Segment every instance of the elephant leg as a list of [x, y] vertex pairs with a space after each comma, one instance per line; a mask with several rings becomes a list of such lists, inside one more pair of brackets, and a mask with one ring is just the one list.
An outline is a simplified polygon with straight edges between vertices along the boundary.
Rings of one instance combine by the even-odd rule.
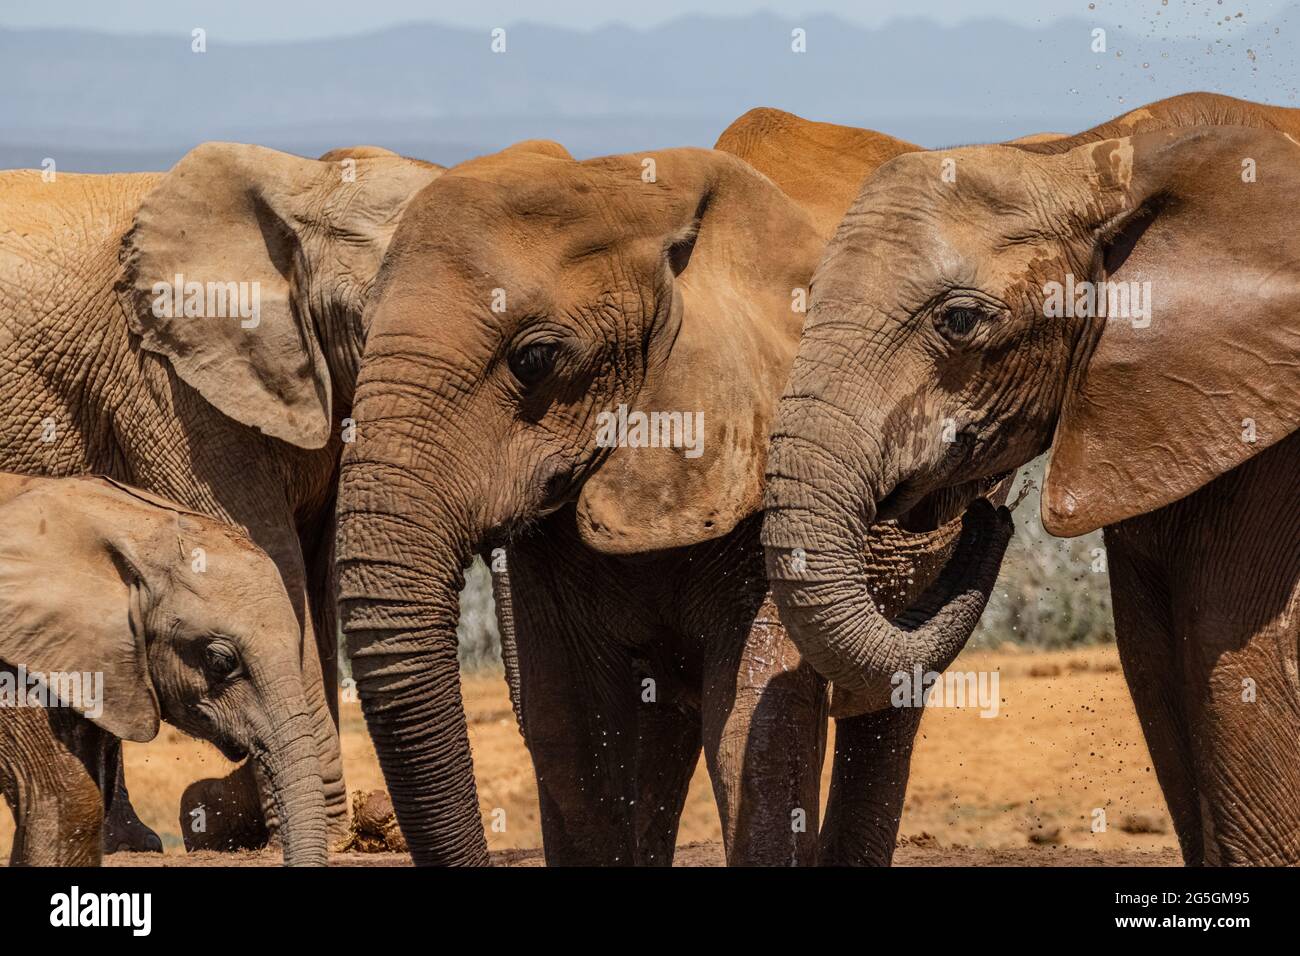
[[[623, 563], [592, 552], [576, 539], [571, 516], [533, 537], [517, 538], [509, 551], [509, 574], [499, 562], [490, 562], [504, 643], [513, 634], [518, 677], [515, 701], [537, 777], [544, 845], [548, 865], [670, 865], [689, 781], [700, 754], [698, 653], [674, 646], [674, 631], [657, 618], [659, 584], [667, 575], [656, 563], [639, 563], [632, 577]], [[655, 581], [649, 597], [629, 583]]]
[[303, 542], [308, 599], [321, 675], [321, 684], [325, 690], [324, 701], [336, 729], [339, 724], [339, 654], [337, 600], [335, 589], [334, 560], [335, 532], [335, 505], [332, 497], [325, 511], [326, 517], [317, 531], [314, 540]]
[[[522, 633], [518, 637], [523, 722], [537, 780], [544, 849], [547, 865], [633, 865], [636, 855], [631, 785], [636, 728], [632, 699], [631, 662], [620, 648], [606, 648], [602, 653], [565, 640], [537, 646]], [[597, 705], [597, 698], [609, 702], [606, 706]]]
[[112, 769], [103, 788], [104, 809], [103, 826], [103, 851], [109, 854], [123, 851], [140, 852], [163, 852], [162, 840], [156, 833], [139, 819], [131, 803], [125, 780], [121, 741], [114, 739], [106, 747], [106, 766]]
[[[1117, 629], [1126, 670], [1188, 862], [1210, 865], [1300, 864], [1300, 680], [1296, 676], [1300, 635], [1300, 439], [1295, 434], [1175, 504], [1108, 529]], [[1154, 695], [1182, 731], [1183, 764], [1166, 771], [1162, 739], [1146, 729]], [[1131, 607], [1149, 593], [1162, 582], [1167, 592], [1167, 635], [1161, 635], [1158, 618], [1131, 614]], [[1159, 693], [1144, 685], [1161, 681], [1133, 660], [1146, 661], [1164, 636], [1173, 652], [1155, 660], [1170, 687]], [[1197, 818], [1182, 805], [1194, 801]]]
[[674, 858], [680, 819], [702, 748], [700, 698], [697, 681], [692, 681], [678, 669], [681, 655], [674, 652], [669, 642], [635, 650], [633, 663], [636, 698], [637, 741], [635, 749], [637, 865], [669, 866]]
[[824, 866], [890, 866], [895, 850], [915, 738], [924, 711], [921, 707], [892, 707], [881, 711], [837, 720], [832, 775], [824, 825], [820, 834], [818, 864]]
[[[1297, 641], [1300, 636], [1300, 589], [1292, 579], [1289, 594], [1280, 598], [1261, 580], [1255, 587], [1216, 592], [1209, 572], [1200, 578], [1205, 596], [1186, 594], [1175, 608], [1176, 632], [1186, 635], [1182, 673], [1190, 737], [1195, 746], [1196, 777], [1200, 798], [1204, 862], [1208, 865], [1300, 865], [1300, 689], [1297, 685]], [[1275, 550], [1270, 559], [1238, 566], [1241, 573], [1267, 579], [1285, 559]]]
[[1300, 434], [1294, 434], [1167, 511], [1174, 546], [1166, 557], [1176, 572], [1170, 575], [1174, 629], [1182, 654], [1181, 677], [1202, 811], [1204, 860], [1207, 865], [1300, 865], [1300, 667], [1300, 458]]
[[111, 763], [107, 750], [119, 741], [75, 714], [53, 710], [15, 709], [1, 713], [0, 752], [10, 751], [0, 763], [0, 786], [17, 823], [9, 864], [17, 866], [99, 866], [103, 851], [104, 796], [100, 781], [109, 778], [104, 769]]
[[[654, 668], [639, 670], [627, 648], [584, 641], [532, 642], [521, 629], [518, 638], [523, 723], [537, 778], [544, 848], [548, 865], [669, 865], [687, 784], [699, 754], [699, 716], [672, 681]], [[655, 672], [653, 693], [647, 694], [643, 674]]]
[[1117, 645], [1121, 663], [1157, 778], [1170, 813], [1186, 866], [1200, 866], [1203, 862], [1201, 806], [1197, 788], [1192, 741], [1184, 708], [1185, 689], [1170, 615], [1168, 590], [1162, 568], [1146, 559], [1127, 542], [1129, 537], [1121, 530], [1109, 529], [1105, 532]]
[[775, 606], [768, 597], [759, 607], [748, 630], [710, 650], [706, 656], [703, 699], [703, 732], [705, 752], [721, 819], [728, 865], [814, 865], [817, 858], [820, 777], [824, 754], [828, 700], [826, 683], [802, 658], [780, 622]]

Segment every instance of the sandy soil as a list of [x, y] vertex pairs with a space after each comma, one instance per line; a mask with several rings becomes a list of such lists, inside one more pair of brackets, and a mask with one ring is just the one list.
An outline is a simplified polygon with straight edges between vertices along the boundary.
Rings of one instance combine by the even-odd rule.
[[[1091, 850], [1060, 846], [1050, 847], [1028, 847], [1006, 850], [958, 846], [946, 847], [921, 847], [905, 844], [898, 848], [894, 860], [896, 866], [927, 867], [954, 866], [1051, 867], [1152, 866], [1181, 866], [1181, 858], [1176, 850], [1169, 849], [1156, 852], [1114, 850]], [[269, 867], [281, 865], [279, 852], [267, 850], [258, 852], [225, 853], [203, 852], [186, 855], [121, 853], [106, 858], [106, 865], [113, 867], [185, 867], [194, 866]], [[697, 842], [678, 846], [673, 865], [679, 867], [720, 867], [726, 864], [721, 842]], [[361, 867], [410, 867], [410, 855], [394, 853], [336, 853], [330, 855], [330, 866]], [[542, 849], [491, 850], [492, 865], [515, 867], [543, 867]]]
[[[896, 863], [903, 865], [1178, 865], [1177, 844], [1112, 646], [1079, 651], [1046, 653], [976, 652], [961, 655], [954, 669], [998, 671], [1000, 706], [996, 717], [982, 717], [976, 708], [927, 709], [914, 759]], [[490, 675], [468, 678], [465, 691], [482, 808], [486, 822], [497, 807], [505, 810], [506, 832], [487, 832], [496, 863], [540, 866], [540, 829], [532, 769], [515, 724], [502, 678]], [[177, 819], [180, 792], [193, 779], [224, 774], [231, 767], [214, 749], [167, 728], [148, 745], [126, 744], [128, 784], [140, 816], [164, 837], [166, 855], [119, 855], [109, 860], [113, 865], [272, 865], [277, 854], [183, 854]], [[702, 761], [683, 814], [678, 865], [720, 865], [722, 860], [719, 822]], [[342, 721], [345, 768], [350, 789], [376, 789], [384, 785], [358, 704], [344, 704]], [[403, 865], [403, 854], [336, 854], [333, 861], [345, 865]], [[6, 810], [0, 813], [0, 859], [7, 858], [13, 826]], [[1099, 810], [1105, 813], [1105, 832], [1092, 832]]]

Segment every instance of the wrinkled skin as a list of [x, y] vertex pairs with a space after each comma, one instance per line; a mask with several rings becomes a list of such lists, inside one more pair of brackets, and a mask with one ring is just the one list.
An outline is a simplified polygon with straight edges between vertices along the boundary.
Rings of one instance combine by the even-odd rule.
[[[1300, 599], [1300, 466], [1297, 289], [1300, 248], [1291, 212], [1300, 182], [1297, 112], [1199, 94], [1153, 104], [1085, 134], [1016, 147], [983, 147], [901, 156], [872, 175], [842, 222], [813, 281], [811, 312], [773, 434], [763, 537], [781, 616], [804, 652], [827, 676], [857, 676], [865, 693], [892, 672], [900, 648], [938, 653], [925, 639], [933, 616], [893, 630], [838, 568], [867, 521], [906, 514], [927, 498], [1003, 474], [1053, 447], [1043, 496], [1044, 526], [1070, 536], [1105, 526], [1119, 651], [1187, 863], [1294, 863], [1300, 860], [1300, 767], [1296, 664]], [[1049, 284], [1074, 280], [1151, 283], [1151, 317], [1051, 316]], [[807, 571], [791, 570], [789, 548], [807, 548]], [[1252, 182], [1242, 175], [1245, 158], [1269, 173]], [[951, 610], [958, 595], [927, 609], [935, 617]]]
[[[345, 836], [347, 811], [337, 735], [337, 659], [330, 555], [338, 457], [361, 348], [361, 310], [400, 207], [439, 170], [372, 147], [333, 151], [323, 163], [246, 145], [206, 144], [189, 153], [171, 173], [99, 176], [60, 174], [51, 183], [25, 170], [0, 174], [0, 441], [0, 469], [35, 475], [105, 474], [239, 527], [275, 560], [302, 623], [308, 702], [313, 714], [332, 837]], [[189, 282], [259, 282], [261, 318], [257, 327], [243, 330], [239, 318], [163, 318], [153, 314], [153, 284], [179, 273]], [[251, 762], [224, 781], [187, 791], [182, 817], [199, 798], [226, 808], [203, 835], [185, 831], [191, 848], [224, 848], [256, 841], [266, 828], [237, 809], [261, 804], [274, 825], [274, 807], [256, 789]], [[134, 817], [121, 779], [111, 793], [106, 848], [161, 849], [161, 843]]]
[[64, 707], [0, 707], [0, 786], [18, 824], [10, 863], [29, 865], [98, 865], [104, 797], [115, 781], [120, 738], [141, 742], [154, 738], [163, 719], [190, 735], [212, 742], [231, 760], [249, 756], [261, 769], [276, 807], [286, 865], [325, 865], [326, 815], [311, 718], [304, 695], [299, 623], [276, 569], [268, 557], [234, 529], [151, 496], [101, 479], [43, 479], [0, 474], [0, 667], [13, 678], [18, 667], [44, 674], [103, 674], [99, 699], [91, 687], [64, 700]]
[[[819, 862], [824, 865], [888, 865], [892, 860], [909, 772], [912, 749], [921, 714], [920, 708], [882, 707], [868, 695], [852, 692], [848, 682], [834, 684], [832, 713], [837, 720], [832, 782], [820, 841]], [[766, 175], [811, 214], [820, 236], [829, 241], [858, 192], [862, 180], [883, 163], [921, 147], [869, 130], [815, 122], [775, 109], [758, 108], [737, 119], [719, 138], [717, 148], [736, 154]], [[915, 603], [952, 557], [961, 525], [952, 519], [969, 503], [971, 489], [958, 489], [956, 494], [937, 493], [897, 521], [875, 522], [853, 555], [859, 582], [872, 594], [885, 617], [896, 618]], [[973, 618], [951, 633], [953, 646], [964, 643], [975, 623]], [[993, 496], [1001, 502], [1005, 487]]]
[[[768, 600], [755, 519], [718, 540], [640, 559], [603, 555], [589, 548], [575, 532], [575, 509], [566, 507], [509, 546], [509, 575], [518, 655], [521, 723], [537, 775], [547, 865], [669, 865], [690, 779], [703, 751], [719, 809], [728, 862], [732, 865], [807, 865], [816, 859], [816, 821], [827, 701], [825, 683], [801, 661]], [[808, 828], [792, 829], [791, 813], [803, 809]]]
[[[818, 859], [817, 792], [824, 734], [825, 688], [788, 640], [769, 602], [755, 533], [767, 426], [802, 324], [790, 307], [821, 252], [833, 215], [794, 203], [750, 168], [718, 153], [683, 150], [574, 163], [556, 144], [528, 143], [449, 171], [407, 207], [366, 317], [368, 340], [357, 395], [358, 442], [346, 449], [340, 495], [339, 567], [344, 627], [367, 719], [405, 837], [419, 863], [481, 862], [485, 856], [456, 673], [454, 626], [461, 565], [476, 550], [492, 565], [507, 677], [538, 776], [546, 857], [550, 863], [668, 864], [690, 773], [702, 748], [712, 776], [730, 863], [806, 864]], [[887, 862], [893, 845], [915, 720], [875, 722], [859, 737], [846, 735], [828, 822], [829, 860]], [[663, 450], [594, 446], [595, 416], [622, 403], [639, 410], [704, 410], [706, 443], [698, 460]], [[904, 607], [938, 570], [955, 533], [904, 542], [893, 528], [877, 539], [867, 564], [884, 602]], [[557, 358], [532, 379], [524, 356], [537, 343], [554, 343]], [[858, 175], [830, 167], [819, 175], [847, 201]], [[887, 768], [888, 788], [851, 773], [853, 760]], [[653, 183], [643, 178], [647, 156], [657, 165]]]
[[[396, 233], [366, 317], [367, 340], [356, 404], [357, 442], [346, 450], [340, 490], [338, 559], [344, 628], [361, 697], [404, 835], [417, 863], [480, 863], [486, 858], [458, 687], [455, 630], [462, 564], [480, 551], [494, 568], [507, 667], [538, 778], [549, 863], [669, 864], [685, 788], [702, 748], [711, 767], [732, 862], [793, 862], [813, 860], [826, 692], [766, 610], [754, 514], [760, 501], [765, 427], [794, 351], [802, 316], [791, 310], [791, 291], [808, 280], [822, 245], [802, 210], [734, 157], [697, 149], [654, 152], [655, 179], [643, 180], [642, 156], [574, 162], [556, 144], [528, 143], [451, 170], [411, 202]], [[634, 409], [704, 413], [704, 454], [689, 458], [674, 448], [603, 447], [595, 438], [598, 415], [623, 403]], [[741, 226], [750, 217], [787, 237], [782, 256]], [[767, 782], [780, 779], [789, 790], [768, 800]], [[796, 809], [808, 816], [808, 826], [791, 826]]]

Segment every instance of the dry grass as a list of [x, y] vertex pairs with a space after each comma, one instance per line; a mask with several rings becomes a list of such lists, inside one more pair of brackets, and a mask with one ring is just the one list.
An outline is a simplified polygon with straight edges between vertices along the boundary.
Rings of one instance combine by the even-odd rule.
[[[1147, 851], [1177, 847], [1112, 645], [1072, 651], [1017, 653], [1010, 650], [967, 652], [953, 666], [962, 670], [999, 670], [1001, 710], [996, 718], [981, 718], [975, 709], [928, 710], [923, 722], [901, 832], [921, 846], [1021, 849], [1046, 846]], [[532, 767], [519, 737], [501, 676], [477, 675], [466, 678], [466, 701], [485, 823], [495, 808], [506, 809], [507, 831], [487, 833], [492, 850], [539, 847], [540, 829]], [[230, 766], [214, 749], [167, 728], [149, 745], [126, 744], [128, 784], [140, 816], [163, 836], [167, 853], [182, 853], [177, 820], [180, 793], [194, 778], [224, 775]], [[344, 705], [342, 724], [345, 764], [350, 789], [383, 787], [381, 774], [358, 705]], [[680, 843], [719, 840], [720, 828], [702, 763], [693, 781], [679, 836]], [[13, 827], [6, 811], [0, 811], [0, 851], [7, 857]], [[1090, 826], [1095, 808], [1105, 808], [1108, 831], [1094, 834]], [[1144, 823], [1120, 828], [1127, 817]]]

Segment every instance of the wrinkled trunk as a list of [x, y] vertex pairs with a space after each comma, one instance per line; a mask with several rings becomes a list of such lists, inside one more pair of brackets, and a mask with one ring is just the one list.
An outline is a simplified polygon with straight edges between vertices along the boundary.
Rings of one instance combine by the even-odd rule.
[[[768, 462], [769, 479], [763, 535], [769, 580], [785, 626], [804, 654], [822, 675], [858, 700], [860, 714], [888, 706], [896, 675], [944, 671], [962, 648], [979, 620], [995, 580], [1013, 528], [1009, 512], [977, 498], [966, 511], [959, 540], [946, 566], [913, 607], [891, 622], [867, 587], [868, 556], [865, 542], [876, 513], [877, 490], [886, 484], [879, 459], [861, 450], [879, 447], [868, 436], [885, 434], [883, 428], [869, 425], [857, 435], [845, 437], [846, 423], [861, 421], [818, 399], [784, 399]], [[824, 436], [834, 436], [841, 453], [834, 452]]]
[[[347, 795], [342, 770], [342, 762], [337, 721], [330, 708], [325, 689], [337, 685], [323, 681], [317, 662], [317, 655], [308, 647], [303, 658], [301, 695], [307, 723], [313, 737], [324, 805], [327, 838], [331, 844], [340, 842], [348, 833]], [[260, 763], [246, 769], [259, 771], [252, 785], [256, 786], [268, 836], [280, 834], [283, 817], [270, 780]]]
[[[348, 824], [347, 794], [343, 771], [341, 749], [336, 713], [331, 708], [331, 698], [337, 708], [337, 667], [332, 666], [328, 675], [322, 673], [322, 665], [316, 647], [306, 647], [303, 654], [303, 697], [309, 724], [315, 743], [325, 804], [326, 822], [330, 839], [336, 841], [346, 836]], [[331, 620], [331, 641], [338, 642]], [[323, 642], [317, 637], [313, 641], [318, 645]]]
[[362, 705], [400, 826], [416, 865], [486, 865], [488, 861], [460, 687], [456, 631], [464, 567], [473, 549], [466, 523], [448, 501], [466, 487], [447, 479], [440, 490], [428, 486], [413, 474], [410, 463], [375, 459], [387, 447], [395, 458], [410, 454], [411, 442], [398, 435], [390, 441], [372, 434], [366, 457], [345, 459], [339, 497], [337, 559], [343, 628]]
[[279, 833], [286, 866], [324, 866], [327, 861], [327, 827], [325, 803], [316, 754], [316, 743], [309, 716], [300, 708], [287, 720], [274, 724], [271, 729], [259, 735], [261, 739], [253, 746], [253, 756], [268, 783], [279, 821]]

